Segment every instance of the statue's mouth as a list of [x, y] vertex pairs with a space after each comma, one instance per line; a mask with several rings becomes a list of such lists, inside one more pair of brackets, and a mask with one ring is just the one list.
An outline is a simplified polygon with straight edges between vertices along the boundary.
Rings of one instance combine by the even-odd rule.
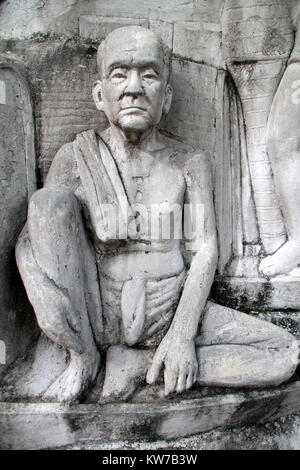
[[125, 107], [120, 110], [122, 111], [146, 111], [146, 109], [138, 106], [128, 106], [130, 107]]

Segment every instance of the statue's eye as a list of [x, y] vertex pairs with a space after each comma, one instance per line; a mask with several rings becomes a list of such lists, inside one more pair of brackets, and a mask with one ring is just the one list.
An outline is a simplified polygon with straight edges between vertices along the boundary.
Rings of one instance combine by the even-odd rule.
[[157, 80], [159, 78], [158, 73], [151, 69], [146, 69], [142, 74], [142, 78], [148, 80]]
[[127, 70], [117, 69], [113, 71], [112, 71], [110, 75], [112, 82], [116, 82], [124, 80], [127, 76], [126, 71]]

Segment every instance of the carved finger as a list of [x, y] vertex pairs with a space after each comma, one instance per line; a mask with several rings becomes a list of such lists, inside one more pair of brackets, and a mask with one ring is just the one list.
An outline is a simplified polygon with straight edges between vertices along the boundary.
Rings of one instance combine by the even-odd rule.
[[163, 361], [157, 354], [154, 357], [152, 364], [147, 373], [146, 378], [146, 382], [151, 385], [151, 384], [155, 383], [158, 378], [160, 371], [162, 367]]
[[175, 391], [176, 387], [177, 379], [177, 375], [176, 371], [170, 368], [165, 368], [164, 374], [165, 390], [165, 396], [166, 396]]
[[199, 367], [197, 366], [195, 371], [194, 374], [193, 383], [196, 383], [199, 379]]
[[181, 393], [185, 390], [186, 386], [186, 370], [182, 370], [179, 375], [177, 383], [176, 391], [179, 393]]
[[195, 373], [193, 369], [192, 368], [189, 372], [188, 377], [187, 375], [186, 386], [186, 390], [190, 389], [194, 383], [195, 381]]

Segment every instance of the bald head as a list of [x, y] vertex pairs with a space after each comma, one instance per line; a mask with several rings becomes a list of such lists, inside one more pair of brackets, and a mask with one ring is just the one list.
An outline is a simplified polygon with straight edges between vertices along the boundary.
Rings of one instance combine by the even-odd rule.
[[102, 78], [109, 68], [110, 63], [114, 62], [114, 54], [120, 56], [121, 51], [126, 58], [126, 54], [135, 50], [139, 51], [150, 60], [153, 55], [160, 57], [163, 68], [164, 75], [167, 82], [169, 80], [171, 68], [171, 55], [169, 49], [157, 35], [148, 29], [137, 26], [130, 26], [119, 28], [109, 33], [105, 40], [100, 43], [97, 54], [97, 63], [100, 76]]

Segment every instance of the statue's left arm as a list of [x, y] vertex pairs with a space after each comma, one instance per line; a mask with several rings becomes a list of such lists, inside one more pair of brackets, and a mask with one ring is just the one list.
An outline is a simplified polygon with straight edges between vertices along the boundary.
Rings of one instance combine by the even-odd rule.
[[147, 376], [147, 383], [154, 383], [157, 379], [163, 365], [164, 367], [165, 395], [175, 391], [180, 392], [190, 388], [196, 380], [198, 372], [198, 365], [196, 357], [194, 340], [197, 333], [199, 323], [206, 304], [214, 277], [217, 263], [218, 253], [214, 206], [213, 201], [211, 175], [209, 162], [204, 155], [196, 155], [186, 163], [184, 171], [186, 182], [186, 202], [193, 216], [194, 227], [192, 240], [188, 243], [187, 248], [192, 251], [191, 264], [179, 304], [170, 328], [157, 350]]

